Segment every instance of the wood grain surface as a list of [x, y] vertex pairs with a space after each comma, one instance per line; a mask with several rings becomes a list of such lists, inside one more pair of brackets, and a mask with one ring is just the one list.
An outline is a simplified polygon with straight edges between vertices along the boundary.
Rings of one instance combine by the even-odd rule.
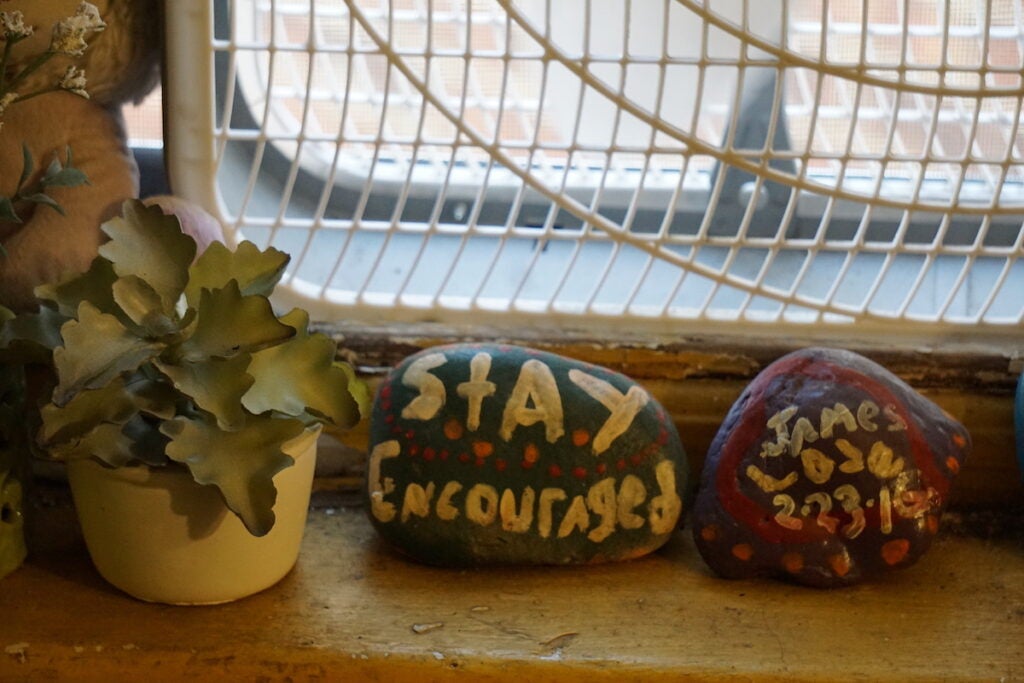
[[1024, 533], [1020, 517], [947, 515], [935, 546], [921, 563], [881, 582], [827, 592], [767, 581], [730, 582], [712, 576], [696, 554], [687, 532], [680, 532], [663, 551], [645, 559], [603, 566], [488, 570], [445, 570], [412, 564], [381, 545], [360, 508], [329, 505], [313, 509], [299, 565], [279, 586], [237, 603], [212, 607], [172, 607], [138, 602], [107, 586], [93, 570], [75, 532], [73, 515], [65, 502], [50, 502], [35, 519], [37, 547], [29, 563], [0, 585], [0, 681], [63, 680], [88, 681], [135, 680], [402, 681], [847, 680], [1011, 680], [1024, 677]]

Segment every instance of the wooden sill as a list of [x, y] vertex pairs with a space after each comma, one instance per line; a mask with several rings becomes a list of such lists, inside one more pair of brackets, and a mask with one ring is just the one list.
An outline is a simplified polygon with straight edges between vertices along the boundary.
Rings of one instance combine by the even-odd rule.
[[[847, 680], [1000, 680], [1024, 676], [1024, 496], [1013, 455], [1012, 390], [1020, 361], [984, 351], [897, 351], [846, 345], [884, 363], [967, 425], [975, 447], [955, 486], [955, 511], [946, 515], [937, 543], [918, 565], [875, 583], [826, 592], [767, 581], [730, 582], [715, 578], [700, 560], [686, 531], [679, 533], [661, 553], [632, 562], [603, 566], [472, 571], [444, 570], [411, 564], [381, 545], [359, 506], [347, 505], [337, 487], [358, 481], [366, 448], [366, 424], [345, 437], [347, 448], [335, 448], [333, 478], [322, 478], [298, 567], [277, 587], [228, 606], [179, 608], [137, 602], [110, 587], [92, 570], [64, 489], [46, 489], [31, 535], [35, 547], [27, 565], [0, 584], [0, 680], [253, 680], [512, 681]], [[482, 340], [524, 343], [611, 367], [638, 379], [672, 414], [697, 475], [710, 441], [734, 399], [760, 368], [800, 343], [749, 345], [702, 340], [606, 342], [573, 335], [509, 337], [492, 331], [413, 326], [379, 328], [331, 326], [342, 353], [374, 381], [403, 356], [439, 342]], [[1010, 505], [1018, 509], [983, 514], [973, 508]]]
[[768, 581], [724, 581], [711, 575], [695, 551], [687, 531], [681, 532], [659, 554], [627, 563], [586, 567], [483, 570], [444, 570], [409, 563], [380, 544], [360, 507], [347, 507], [327, 491], [312, 510], [299, 566], [276, 587], [240, 602], [216, 607], [174, 607], [141, 603], [108, 586], [93, 570], [78, 537], [68, 502], [52, 502], [36, 515], [36, 549], [27, 565], [0, 583], [0, 680], [150, 681], [215, 680], [549, 681], [810, 680], [1000, 680], [1024, 676], [1024, 528], [1021, 517], [947, 514], [937, 543], [918, 565], [876, 583], [826, 592]]

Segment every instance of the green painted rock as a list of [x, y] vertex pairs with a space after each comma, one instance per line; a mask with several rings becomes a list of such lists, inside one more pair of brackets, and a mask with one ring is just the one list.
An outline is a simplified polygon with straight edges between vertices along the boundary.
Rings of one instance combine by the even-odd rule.
[[665, 410], [642, 388], [621, 374], [544, 352], [513, 346], [459, 344], [432, 348], [409, 357], [393, 371], [377, 393], [371, 420], [371, 446], [367, 480], [368, 514], [382, 536], [404, 554], [422, 562], [455, 566], [497, 564], [566, 564], [620, 560], [645, 555], [665, 543], [680, 520], [688, 473], [684, 451]]

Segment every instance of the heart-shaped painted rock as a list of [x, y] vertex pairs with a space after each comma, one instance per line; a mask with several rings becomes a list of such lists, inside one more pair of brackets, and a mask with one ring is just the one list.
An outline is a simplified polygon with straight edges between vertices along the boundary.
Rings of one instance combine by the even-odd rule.
[[784, 356], [760, 373], [732, 407], [710, 448], [694, 510], [693, 531], [698, 549], [711, 568], [724, 577], [776, 576], [819, 587], [844, 586], [915, 562], [927, 550], [937, 530], [951, 484], [969, 450], [970, 440], [965, 428], [886, 369], [852, 352], [828, 349], [807, 349]]
[[367, 488], [369, 517], [383, 537], [404, 553], [425, 563], [459, 566], [493, 564], [558, 564], [613, 561], [645, 555], [662, 545], [678, 525], [689, 471], [679, 437], [665, 411], [643, 388], [619, 373], [545, 352], [513, 346], [458, 344], [427, 349], [406, 359], [389, 376], [377, 393], [372, 414]]

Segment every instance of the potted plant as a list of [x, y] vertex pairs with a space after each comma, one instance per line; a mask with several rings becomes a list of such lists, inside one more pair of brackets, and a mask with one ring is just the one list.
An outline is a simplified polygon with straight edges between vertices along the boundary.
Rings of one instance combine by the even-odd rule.
[[109, 239], [86, 273], [37, 289], [40, 310], [8, 321], [0, 331], [0, 348], [26, 359], [25, 349], [42, 350], [52, 363], [54, 386], [41, 410], [36, 444], [48, 457], [68, 462], [69, 481], [90, 554], [101, 575], [126, 592], [147, 600], [178, 603], [212, 603], [234, 599], [270, 586], [290, 570], [298, 553], [313, 472], [316, 440], [321, 428], [342, 429], [352, 426], [364, 411], [369, 396], [349, 365], [335, 361], [336, 346], [327, 336], [308, 333], [308, 314], [298, 309], [277, 317], [268, 299], [289, 260], [285, 253], [243, 242], [235, 252], [216, 242], [197, 258], [195, 240], [182, 231], [178, 219], [131, 200], [123, 205], [123, 215], [102, 225]]

